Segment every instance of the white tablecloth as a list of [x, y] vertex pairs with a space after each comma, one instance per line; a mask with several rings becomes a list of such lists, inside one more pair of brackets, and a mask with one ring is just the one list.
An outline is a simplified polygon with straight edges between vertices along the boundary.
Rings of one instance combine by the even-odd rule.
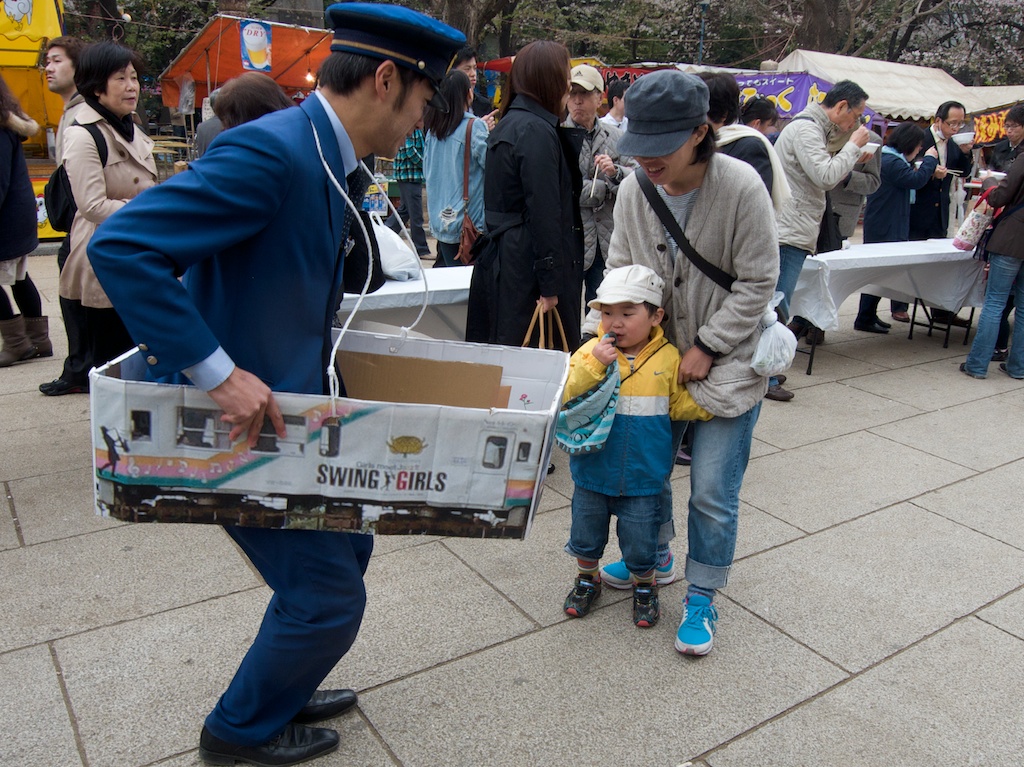
[[983, 263], [973, 258], [973, 252], [954, 249], [951, 239], [852, 245], [849, 249], [820, 254], [806, 259], [791, 301], [791, 315], [804, 317], [823, 330], [839, 330], [838, 309], [852, 293], [867, 293], [909, 302], [918, 297], [930, 306], [956, 311], [965, 306], [980, 306], [984, 298]]
[[[371, 331], [396, 332], [403, 326], [409, 326], [416, 318], [422, 305], [425, 289], [428, 295], [428, 309], [414, 331], [429, 337], [453, 340], [464, 340], [467, 308], [472, 267], [425, 268], [426, 283], [422, 280], [397, 281], [389, 280], [377, 291], [366, 295], [351, 326], [355, 329]], [[346, 293], [338, 311], [338, 317], [343, 323], [354, 308], [359, 295]]]

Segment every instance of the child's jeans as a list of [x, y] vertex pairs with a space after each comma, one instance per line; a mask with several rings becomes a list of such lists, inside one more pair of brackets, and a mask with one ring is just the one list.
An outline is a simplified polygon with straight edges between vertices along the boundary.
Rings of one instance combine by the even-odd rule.
[[572, 501], [572, 517], [570, 539], [564, 550], [571, 556], [586, 560], [601, 560], [608, 540], [611, 515], [617, 516], [616, 532], [626, 568], [633, 574], [641, 575], [649, 572], [655, 568], [658, 533], [660, 522], [660, 495], [612, 497], [576, 486]]

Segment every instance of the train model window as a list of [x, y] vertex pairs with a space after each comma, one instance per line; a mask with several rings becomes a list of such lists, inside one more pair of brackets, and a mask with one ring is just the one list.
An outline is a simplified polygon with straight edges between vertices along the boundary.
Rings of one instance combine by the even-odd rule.
[[254, 452], [278, 453], [283, 452], [289, 455], [302, 455], [306, 436], [306, 419], [300, 415], [282, 414], [286, 429], [286, 438], [279, 438], [274, 427], [269, 418], [265, 417], [256, 445], [253, 449]]
[[494, 469], [502, 468], [505, 462], [505, 458], [508, 446], [508, 441], [507, 437], [493, 436], [487, 438], [484, 448], [482, 463], [485, 468]]
[[151, 412], [144, 410], [131, 410], [131, 437], [133, 441], [140, 440], [151, 441], [152, 437], [151, 430]]
[[521, 442], [517, 448], [517, 456], [516, 458], [517, 462], [529, 462], [532, 445], [532, 443], [526, 442]]
[[229, 433], [233, 425], [220, 421], [221, 411], [207, 408], [181, 407], [178, 410], [178, 431], [177, 444], [188, 446], [222, 450], [230, 447]]

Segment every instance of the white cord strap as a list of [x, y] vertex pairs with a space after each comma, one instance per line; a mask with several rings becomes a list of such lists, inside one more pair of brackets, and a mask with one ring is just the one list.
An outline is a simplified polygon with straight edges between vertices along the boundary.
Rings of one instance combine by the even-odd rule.
[[[337, 417], [337, 399], [340, 395], [340, 381], [337, 374], [336, 359], [343, 338], [369, 290], [373, 274], [373, 264], [372, 247], [370, 236], [356, 206], [353, 202], [325, 159], [316, 125], [310, 120], [316, 147], [322, 164], [329, 178], [353, 214], [353, 222], [358, 225], [366, 244], [367, 264], [367, 274], [355, 304], [345, 321], [332, 347], [327, 369], [332, 417]], [[417, 257], [421, 278], [424, 282], [423, 302], [419, 314], [410, 327], [401, 327], [400, 342], [390, 348], [396, 352], [404, 342], [409, 330], [417, 324], [424, 314], [428, 304], [428, 292], [426, 288], [426, 273]], [[388, 206], [399, 220], [404, 237], [410, 244], [415, 254], [416, 250], [410, 235], [388, 198]], [[371, 181], [375, 180], [373, 174], [361, 159], [360, 166]]]

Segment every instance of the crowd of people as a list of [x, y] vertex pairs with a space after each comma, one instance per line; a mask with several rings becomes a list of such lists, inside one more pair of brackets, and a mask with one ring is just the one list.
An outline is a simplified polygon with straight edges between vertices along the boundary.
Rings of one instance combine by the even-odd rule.
[[[825, 223], [836, 209], [839, 236], [850, 236], [863, 208], [866, 243], [946, 236], [952, 170], [971, 171], [971, 146], [950, 140], [964, 126], [965, 109], [954, 101], [941, 105], [929, 130], [906, 122], [880, 137], [862, 124], [868, 95], [856, 82], [840, 81], [780, 130], [774, 103], [761, 97], [742, 102], [733, 76], [661, 70], [607, 88], [608, 114], [599, 116], [606, 86], [599, 69], [572, 65], [565, 45], [547, 40], [528, 43], [514, 58], [498, 112], [476, 91], [476, 55], [460, 32], [423, 14], [393, 5], [337, 4], [325, 11], [335, 37], [313, 93], [297, 106], [265, 75], [247, 72], [211, 94], [216, 119], [201, 127], [191, 168], [157, 186], [152, 142], [135, 122], [140, 62], [133, 51], [114, 41], [84, 47], [74, 38], [56, 38], [47, 47], [47, 82], [66, 104], [55, 147], [78, 208], [59, 255], [61, 308], [70, 346], [61, 376], [39, 388], [50, 396], [87, 392], [89, 369], [137, 345], [152, 381], [192, 384], [208, 393], [231, 425], [230, 438], [255, 445], [265, 430], [286, 434], [275, 391], [324, 394], [332, 324], [367, 178], [361, 159], [396, 156], [404, 217], [420, 255], [427, 255], [421, 192], [427, 190], [427, 225], [438, 241], [437, 267], [465, 264], [464, 228], [478, 231], [466, 329], [467, 341], [521, 346], [539, 343], [530, 331], [535, 315], [558, 314], [571, 356], [565, 403], [612, 393], [615, 415], [597, 448], [570, 455], [574, 494], [566, 550], [577, 569], [561, 609], [576, 619], [587, 615], [605, 587], [633, 590], [633, 625], [648, 629], [660, 620], [659, 587], [677, 579], [671, 473], [682, 454], [690, 464], [683, 616], [673, 641], [677, 652], [700, 656], [711, 652], [718, 627], [717, 591], [727, 584], [735, 553], [741, 488], [763, 399], [793, 400], [781, 374], [769, 379], [751, 368], [765, 312], [778, 290], [780, 314], [798, 336], [816, 331], [788, 311], [804, 258], [822, 249]], [[357, 704], [354, 691], [317, 689], [357, 636], [366, 600], [363, 578], [373, 547], [372, 536], [226, 527], [274, 592], [254, 643], [202, 728], [199, 754], [210, 763], [296, 764], [337, 748], [337, 732], [310, 724], [337, 716]], [[34, 204], [19, 140], [38, 130], [0, 80], [3, 240], [0, 244], [0, 282], [9, 286], [20, 315], [0, 291], [1, 367], [53, 354], [39, 295], [27, 272], [27, 256], [36, 246]], [[1007, 115], [1007, 144], [993, 159], [1008, 175], [989, 184], [987, 203], [1002, 210], [988, 242], [988, 288], [976, 338], [961, 371], [984, 378], [1011, 300], [1024, 312], [1024, 161], [1019, 163], [1024, 107]], [[863, 295], [855, 329], [887, 333], [875, 296]], [[1024, 334], [1014, 333], [1001, 367], [1011, 377], [1024, 379]], [[602, 563], [614, 516], [622, 558]], [[893, 305], [892, 320], [904, 320], [906, 306]], [[239, 185], [262, 193], [240, 196]]]

